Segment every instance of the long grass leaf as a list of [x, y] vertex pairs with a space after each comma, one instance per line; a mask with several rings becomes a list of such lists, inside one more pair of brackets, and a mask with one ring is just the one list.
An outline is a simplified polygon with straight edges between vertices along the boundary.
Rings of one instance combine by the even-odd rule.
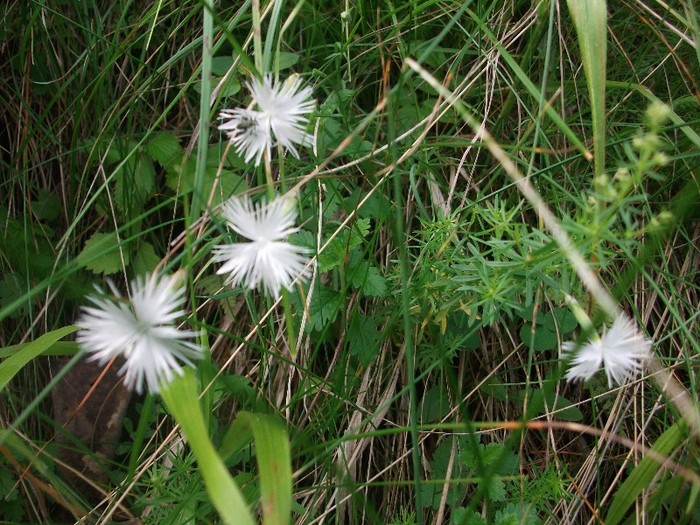
[[606, 131], [605, 120], [605, 98], [607, 34], [607, 16], [605, 0], [568, 0], [567, 3], [576, 29], [583, 67], [587, 81], [592, 116], [594, 147], [594, 167], [596, 184], [602, 184], [604, 180]]
[[15, 375], [25, 366], [35, 358], [45, 352], [54, 345], [57, 341], [78, 330], [77, 326], [70, 325], [45, 334], [34, 341], [24, 345], [14, 353], [5, 359], [0, 365], [0, 390], [2, 390]]
[[290, 521], [290, 517], [292, 498], [292, 482], [291, 459], [289, 440], [285, 426], [280, 420], [273, 416], [241, 412], [237, 419], [250, 428], [254, 439], [260, 482], [261, 501], [263, 520], [264, 525], [287, 525]]
[[192, 370], [187, 369], [182, 376], [178, 376], [162, 390], [161, 395], [168, 409], [178, 422], [197, 460], [207, 491], [212, 503], [219, 513], [223, 521], [230, 525], [253, 525], [254, 521], [243, 495], [215, 450], [208, 435], [202, 411], [200, 407], [194, 374]]
[[[617, 525], [625, 516], [627, 512], [641, 492], [650, 486], [653, 479], [660, 471], [658, 461], [645, 456], [639, 463], [625, 481], [618, 488], [610, 505], [610, 509], [605, 520], [606, 525]], [[661, 455], [670, 456], [687, 435], [687, 429], [681, 420], [665, 431], [653, 445], [652, 450]]]

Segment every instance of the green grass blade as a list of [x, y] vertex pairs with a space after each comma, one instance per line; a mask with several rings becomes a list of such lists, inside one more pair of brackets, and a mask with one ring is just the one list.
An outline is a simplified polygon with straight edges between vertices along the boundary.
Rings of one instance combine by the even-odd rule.
[[[618, 525], [641, 492], [648, 488], [660, 469], [658, 461], [649, 457], [644, 457], [634, 469], [627, 479], [622, 483], [616, 492], [605, 520], [606, 525]], [[662, 456], [669, 456], [681, 443], [687, 435], [687, 430], [683, 422], [679, 421], [665, 431], [657, 440], [651, 449]]]
[[503, 59], [508, 65], [526, 90], [529, 95], [537, 99], [540, 106], [544, 108], [544, 112], [549, 118], [566, 137], [579, 152], [589, 161], [592, 156], [583, 142], [573, 130], [567, 125], [565, 121], [554, 108], [554, 107], [541, 97], [540, 90], [532, 81], [526, 72], [522, 69], [513, 55], [501, 44], [496, 36], [491, 32], [486, 24], [473, 12], [469, 11], [470, 15], [479, 25], [480, 29], [488, 37]]
[[604, 181], [606, 132], [605, 125], [605, 99], [607, 22], [606, 4], [605, 0], [567, 0], [568, 7], [574, 22], [576, 29], [583, 66], [587, 81], [592, 115], [594, 147], [594, 165], [596, 185], [603, 185]]
[[1, 391], [17, 373], [32, 360], [46, 351], [62, 338], [78, 330], [77, 326], [70, 325], [45, 334], [34, 341], [21, 346], [19, 350], [5, 359], [0, 365], [0, 389]]
[[213, 47], [213, 1], [205, 0], [203, 14], [203, 31], [202, 54], [200, 106], [199, 133], [197, 148], [195, 183], [192, 200], [192, 205], [190, 217], [190, 223], [194, 222], [199, 216], [205, 205], [204, 184], [209, 137], [211, 105], [210, 101], [211, 93], [211, 80]]
[[178, 422], [197, 460], [209, 497], [225, 523], [232, 525], [254, 525], [254, 519], [239, 488], [229, 473], [213, 446], [208, 435], [202, 411], [199, 404], [194, 372], [190, 369], [186, 369], [183, 376], [178, 376], [162, 390], [161, 395], [168, 409]]

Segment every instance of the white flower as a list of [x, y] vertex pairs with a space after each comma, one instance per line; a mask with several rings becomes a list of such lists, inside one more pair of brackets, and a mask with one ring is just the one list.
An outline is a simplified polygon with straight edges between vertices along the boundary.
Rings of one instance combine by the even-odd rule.
[[244, 281], [248, 289], [253, 289], [261, 283], [267, 293], [277, 298], [281, 287], [289, 289], [297, 276], [304, 276], [308, 275], [306, 249], [286, 242], [282, 239], [299, 230], [294, 225], [296, 211], [292, 201], [284, 197], [278, 197], [268, 204], [264, 203], [254, 206], [248, 198], [241, 199], [234, 197], [222, 205], [222, 213], [231, 229], [252, 242], [214, 246], [214, 262], [224, 262], [216, 274], [227, 274], [226, 283], [235, 286]]
[[219, 118], [227, 121], [220, 125], [219, 129], [226, 132], [235, 147], [238, 154], [244, 157], [246, 163], [255, 157], [255, 166], [258, 166], [264, 153], [269, 157], [272, 144], [272, 138], [267, 120], [257, 111], [245, 109], [221, 110]]
[[161, 279], [154, 275], [149, 278], [140, 277], [130, 283], [130, 299], [123, 298], [110, 281], [109, 285], [116, 298], [87, 297], [95, 306], [83, 307], [82, 314], [77, 323], [81, 329], [76, 338], [82, 347], [93, 354], [91, 360], [98, 360], [101, 365], [118, 355], [122, 355], [126, 361], [118, 373], [125, 374], [125, 385], [141, 394], [144, 380], [150, 392], [158, 392], [160, 381], [173, 379], [173, 372], [183, 374], [178, 360], [194, 367], [192, 361], [201, 357], [202, 349], [188, 339], [197, 336], [195, 332], [177, 329], [174, 322], [185, 313], [182, 307], [185, 296], [185, 288], [178, 286], [178, 274]]
[[299, 76], [290, 77], [281, 85], [273, 85], [271, 75], [266, 75], [262, 83], [256, 78], [247, 84], [264, 117], [267, 121], [277, 140], [284, 147], [290, 150], [295, 157], [299, 156], [294, 144], [305, 145], [313, 148], [314, 142], [313, 136], [306, 133], [305, 128], [308, 123], [307, 114], [312, 112], [315, 106], [315, 101], [311, 99], [312, 91], [310, 87], [301, 87], [302, 82]]
[[266, 75], [262, 81], [254, 78], [246, 84], [259, 110], [241, 109], [221, 110], [219, 118], [225, 121], [218, 129], [226, 132], [236, 147], [237, 152], [248, 162], [255, 156], [255, 166], [259, 165], [263, 154], [270, 158], [273, 139], [290, 151], [296, 158], [300, 157], [295, 145], [314, 146], [314, 137], [306, 132], [306, 127], [309, 121], [308, 116], [315, 108], [311, 87], [302, 87], [302, 80], [296, 75], [289, 78], [282, 84], [273, 84], [271, 75]]
[[[620, 315], [609, 330], [604, 329], [601, 337], [596, 337], [579, 348], [572, 360], [572, 365], [566, 375], [568, 381], [581, 379], [588, 381], [603, 365], [608, 379], [609, 387], [612, 387], [613, 380], [620, 385], [643, 367], [644, 362], [651, 357], [651, 341], [645, 338], [638, 330], [635, 323], [625, 315]], [[561, 346], [564, 353], [573, 353], [577, 347], [575, 342], [566, 342]]]

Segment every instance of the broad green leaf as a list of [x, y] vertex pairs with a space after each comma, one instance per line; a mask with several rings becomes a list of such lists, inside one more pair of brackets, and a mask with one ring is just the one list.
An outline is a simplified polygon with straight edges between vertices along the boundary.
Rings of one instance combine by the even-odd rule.
[[555, 332], [557, 328], [555, 325], [555, 318], [556, 320], [556, 324], [562, 334], [567, 334], [575, 330], [578, 324], [574, 315], [571, 311], [566, 308], [558, 307], [549, 312], [545, 313], [542, 317], [541, 322], [542, 326], [548, 328], [550, 331]]
[[31, 204], [34, 215], [40, 220], [51, 221], [57, 218], [62, 210], [62, 206], [58, 196], [54, 193], [41, 189], [38, 192], [38, 199], [32, 200]]
[[[20, 274], [11, 271], [7, 271], [0, 281], [0, 304], [10, 304], [24, 296], [29, 286], [25, 279]], [[10, 314], [11, 317], [18, 317], [26, 314], [33, 301], [34, 303], [35, 297], [27, 300], [23, 303]]]
[[182, 158], [184, 151], [175, 135], [168, 132], [163, 132], [155, 135], [146, 146], [148, 154], [162, 166], [167, 169], [170, 168], [175, 161]]
[[[216, 206], [230, 197], [247, 189], [247, 184], [244, 177], [226, 169], [219, 170], [217, 166], [207, 166], [204, 173], [203, 199], [206, 203], [212, 195], [212, 206]], [[165, 183], [172, 189], [182, 194], [191, 193], [194, 189], [196, 161], [190, 157], [184, 164], [175, 164], [173, 170], [168, 172]]]
[[533, 325], [529, 323], [525, 323], [521, 328], [520, 333], [521, 340], [527, 347], [537, 351], [544, 351], [554, 349], [557, 344], [557, 335], [549, 329], [541, 325], [535, 325], [533, 334]]
[[119, 244], [116, 233], [95, 233], [86, 243], [82, 251], [78, 255], [76, 259], [78, 266], [89, 269], [97, 274], [109, 275], [119, 272], [122, 268], [122, 264], [127, 265], [130, 260], [130, 254], [129, 250], [125, 249], [120, 252], [117, 248]]
[[153, 245], [147, 242], [141, 242], [138, 249], [136, 251], [133, 262], [134, 271], [136, 275], [150, 274], [155, 268], [157, 266], [161, 259], [157, 254]]
[[180, 425], [189, 445], [195, 455], [209, 498], [224, 522], [230, 525], [254, 525], [255, 521], [239, 488], [216, 451], [209, 437], [203, 414], [199, 402], [194, 372], [186, 367], [182, 376], [177, 376], [169, 383], [162, 388], [161, 395], [168, 409]]
[[307, 326], [309, 330], [314, 330], [321, 331], [329, 324], [333, 322], [341, 309], [341, 294], [333, 289], [322, 286], [315, 290], [310, 304], [309, 309], [311, 315]]
[[[555, 392], [550, 389], [542, 389], [538, 388], [531, 391], [528, 402], [528, 416], [533, 417], [545, 414], [552, 414], [556, 419], [564, 421], [582, 421], [583, 415], [579, 409], [573, 405], [573, 403], [561, 395], [557, 396]], [[525, 391], [523, 390], [517, 394], [518, 399], [523, 402], [525, 398]]]
[[21, 345], [15, 352], [0, 363], [0, 390], [2, 390], [13, 377], [29, 362], [46, 351], [59, 340], [72, 333], [78, 330], [78, 327], [70, 325], [45, 334], [32, 342]]
[[380, 270], [374, 266], [370, 266], [367, 277], [363, 282], [361, 290], [365, 296], [378, 297], [382, 298], [386, 296], [387, 288], [387, 282], [385, 277], [381, 275]]
[[278, 55], [276, 65], [279, 71], [290, 68], [298, 63], [299, 59], [299, 55], [295, 53], [282, 51]]
[[229, 55], [224, 56], [218, 56], [212, 57], [211, 68], [214, 75], [220, 76], [224, 76], [232, 66], [234, 61], [233, 57]]
[[[617, 490], [609, 507], [609, 511], [605, 519], [605, 525], [616, 525], [621, 522], [641, 492], [648, 488], [653, 479], [659, 472], [660, 466], [658, 461], [647, 456], [643, 458]], [[687, 436], [687, 427], [682, 419], [670, 427], [659, 437], [652, 447], [651, 450], [662, 456], [671, 456]]]
[[450, 410], [451, 406], [446, 390], [445, 386], [433, 386], [426, 391], [422, 397], [420, 423], [423, 424], [433, 423], [442, 420]]
[[21, 222], [11, 217], [8, 209], [0, 206], [0, 255], [9, 262], [9, 266], [17, 271], [27, 271], [28, 275], [42, 279], [46, 277], [51, 273], [56, 260], [54, 247], [44, 234], [44, 229], [33, 227], [28, 223]]
[[153, 195], [155, 191], [155, 168], [151, 159], [141, 151], [128, 158], [126, 162], [115, 171], [114, 180], [115, 180], [114, 201], [116, 205], [129, 220], [143, 212], [143, 206]]
[[349, 326], [347, 335], [350, 354], [358, 358], [364, 366], [368, 365], [375, 357], [379, 352], [379, 341], [381, 337], [381, 333], [378, 328], [376, 320], [373, 317], [360, 314], [353, 316]]

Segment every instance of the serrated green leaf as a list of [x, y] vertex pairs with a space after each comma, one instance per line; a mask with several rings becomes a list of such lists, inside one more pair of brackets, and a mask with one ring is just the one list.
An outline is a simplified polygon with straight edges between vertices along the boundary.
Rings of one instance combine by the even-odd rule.
[[440, 421], [449, 411], [451, 407], [449, 401], [445, 388], [441, 386], [432, 386], [422, 397], [422, 402], [420, 406], [421, 410], [421, 424], [426, 424]]
[[487, 525], [486, 520], [478, 513], [471, 509], [460, 507], [453, 510], [451, 523], [454, 525]]
[[149, 142], [146, 147], [148, 154], [163, 167], [167, 169], [184, 155], [184, 150], [181, 146], [177, 138], [174, 134], [167, 132], [163, 132], [155, 135]]
[[45, 230], [37, 228], [31, 228], [28, 224], [24, 224], [9, 216], [9, 210], [0, 207], [0, 254], [9, 261], [11, 267], [17, 271], [23, 273], [27, 270], [29, 276], [43, 279], [51, 272], [56, 260], [53, 246], [43, 234]]
[[110, 275], [119, 272], [122, 268], [122, 264], [127, 265], [130, 260], [130, 254], [128, 249], [122, 250], [121, 255], [118, 248], [119, 244], [116, 233], [95, 233], [85, 244], [84, 248], [78, 255], [76, 259], [78, 266], [88, 269], [97, 274]]
[[387, 290], [387, 281], [381, 274], [378, 268], [374, 266], [370, 266], [368, 274], [362, 286], [361, 291], [365, 296], [382, 298], [386, 296]]
[[348, 283], [355, 288], [360, 289], [363, 287], [364, 283], [368, 277], [370, 269], [370, 263], [357, 252], [354, 253], [358, 255], [350, 258], [346, 274]]
[[311, 302], [309, 306], [310, 318], [307, 324], [309, 330], [321, 331], [329, 324], [334, 321], [341, 309], [341, 294], [333, 289], [324, 287], [320, 287], [314, 291]]
[[299, 230], [293, 234], [288, 237], [289, 242], [295, 245], [303, 247], [315, 252], [317, 243], [315, 235], [308, 231], [304, 230]]
[[359, 315], [354, 315], [348, 328], [347, 337], [350, 354], [358, 358], [363, 365], [366, 366], [379, 354], [379, 342], [381, 334], [378, 328], [376, 320], [371, 316]]
[[155, 168], [151, 159], [140, 153], [131, 157], [116, 171], [114, 176], [115, 184], [114, 201], [119, 210], [129, 219], [142, 213], [144, 204], [152, 197], [155, 191]]

